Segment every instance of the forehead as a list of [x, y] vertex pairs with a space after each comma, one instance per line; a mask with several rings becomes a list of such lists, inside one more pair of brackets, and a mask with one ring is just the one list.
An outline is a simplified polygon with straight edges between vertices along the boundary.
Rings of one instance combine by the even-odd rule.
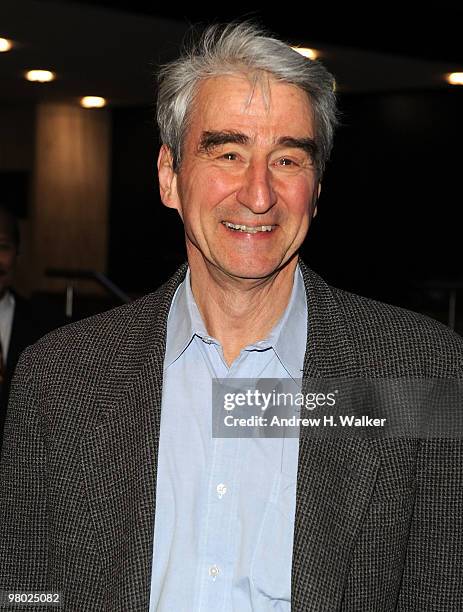
[[253, 82], [245, 75], [228, 75], [206, 79], [199, 86], [190, 118], [189, 136], [198, 138], [203, 131], [226, 130], [240, 130], [252, 136], [269, 137], [285, 136], [304, 137], [313, 137], [314, 133], [312, 108], [306, 93], [294, 85], [278, 81], [272, 77], [266, 76]]

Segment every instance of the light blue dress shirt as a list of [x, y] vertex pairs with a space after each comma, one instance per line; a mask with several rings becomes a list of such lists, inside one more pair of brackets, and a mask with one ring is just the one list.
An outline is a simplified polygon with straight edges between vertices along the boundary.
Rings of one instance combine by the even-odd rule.
[[213, 378], [301, 378], [307, 335], [307, 303], [302, 274], [297, 266], [290, 300], [282, 317], [266, 339], [245, 347], [230, 367], [226, 365], [220, 343], [208, 335], [191, 291], [189, 270], [174, 297], [168, 319], [158, 464], [150, 612], [290, 612], [292, 558], [299, 438], [211, 438], [211, 402]]

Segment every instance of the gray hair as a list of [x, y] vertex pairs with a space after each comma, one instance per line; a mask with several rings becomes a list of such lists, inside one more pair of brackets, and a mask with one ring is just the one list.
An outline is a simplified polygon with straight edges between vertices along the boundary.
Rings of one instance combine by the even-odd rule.
[[251, 22], [216, 24], [207, 27], [198, 42], [185, 49], [178, 59], [161, 66], [158, 77], [157, 119], [162, 142], [168, 146], [172, 153], [175, 171], [180, 167], [183, 143], [198, 88], [201, 81], [210, 77], [236, 74], [267, 73], [278, 80], [297, 86], [307, 94], [313, 108], [316, 150], [314, 162], [320, 178], [330, 156], [335, 128], [338, 123], [334, 78], [319, 61], [307, 59], [284, 42], [273, 37]]

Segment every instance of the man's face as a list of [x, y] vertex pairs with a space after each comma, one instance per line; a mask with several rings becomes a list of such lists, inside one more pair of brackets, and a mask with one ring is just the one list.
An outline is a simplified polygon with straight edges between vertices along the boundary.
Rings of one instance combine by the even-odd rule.
[[265, 278], [283, 266], [298, 250], [303, 241], [315, 210], [315, 202], [319, 186], [310, 151], [313, 146], [314, 131], [311, 107], [307, 96], [299, 88], [269, 79], [267, 101], [259, 84], [253, 91], [249, 80], [243, 76], [225, 76], [208, 79], [201, 84], [191, 116], [182, 154], [182, 163], [177, 175], [172, 172], [166, 146], [161, 150], [159, 162], [161, 193], [164, 204], [178, 210], [184, 222], [190, 266], [197, 262], [215, 266], [227, 275], [236, 278]]
[[11, 286], [13, 279], [13, 274], [17, 256], [17, 249], [12, 238], [10, 224], [3, 214], [0, 211], [0, 298], [4, 296], [5, 291]]

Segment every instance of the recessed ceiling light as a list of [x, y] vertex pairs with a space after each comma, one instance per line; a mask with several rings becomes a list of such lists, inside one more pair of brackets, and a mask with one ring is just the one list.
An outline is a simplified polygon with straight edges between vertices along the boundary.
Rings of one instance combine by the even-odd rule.
[[28, 81], [35, 82], [45, 83], [54, 80], [56, 75], [52, 71], [35, 69], [30, 71], [26, 72], [25, 77]]
[[87, 108], [101, 108], [105, 106], [107, 102], [104, 97], [96, 96], [86, 96], [81, 98], [80, 103], [82, 107]]
[[296, 51], [305, 57], [312, 60], [318, 59], [317, 58], [319, 54], [316, 50], [311, 48], [297, 47], [292, 47], [292, 49]]
[[447, 80], [449, 84], [456, 85], [463, 85], [463, 72], [455, 72], [447, 75]]
[[13, 44], [11, 40], [4, 38], [0, 38], [0, 52], [6, 52], [10, 50], [13, 46]]

